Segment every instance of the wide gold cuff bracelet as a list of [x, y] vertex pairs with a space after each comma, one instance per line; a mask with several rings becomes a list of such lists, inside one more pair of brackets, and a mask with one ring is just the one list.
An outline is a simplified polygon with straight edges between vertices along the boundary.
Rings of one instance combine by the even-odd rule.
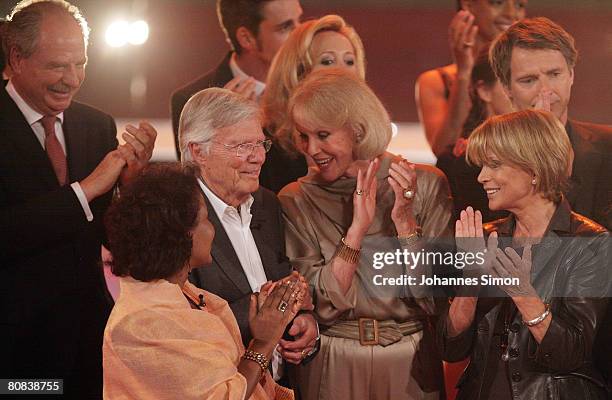
[[340, 258], [345, 261], [352, 264], [357, 264], [359, 260], [360, 254], [361, 249], [355, 249], [347, 245], [343, 236], [340, 242], [337, 247], [336, 251], [335, 256]]

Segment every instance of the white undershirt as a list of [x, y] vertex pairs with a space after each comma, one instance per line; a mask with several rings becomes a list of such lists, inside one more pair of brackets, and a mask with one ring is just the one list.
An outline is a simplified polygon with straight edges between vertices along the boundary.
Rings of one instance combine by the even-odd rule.
[[[29, 106], [23, 98], [19, 94], [10, 80], [5, 88], [8, 94], [15, 103], [25, 118], [43, 149], [45, 149], [45, 133], [41, 120], [44, 116]], [[86, 196], [78, 182], [75, 182], [70, 185], [76, 195], [88, 221], [93, 221], [93, 214], [89, 206]], [[67, 154], [66, 149], [65, 138], [62, 126], [64, 117], [63, 112], [58, 114], [55, 123], [55, 134], [63, 150], [64, 154]]]

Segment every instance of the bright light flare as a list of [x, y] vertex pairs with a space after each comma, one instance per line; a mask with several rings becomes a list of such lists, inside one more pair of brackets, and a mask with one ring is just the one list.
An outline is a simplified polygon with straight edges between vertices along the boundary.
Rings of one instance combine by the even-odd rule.
[[113, 22], [107, 29], [105, 38], [108, 45], [115, 48], [122, 47], [128, 44], [137, 45], [142, 45], [148, 40], [149, 34], [149, 26], [146, 21], [140, 20], [130, 23], [123, 20]]
[[130, 28], [130, 24], [126, 21], [116, 21], [111, 24], [107, 29], [105, 37], [108, 45], [116, 48], [121, 47], [127, 44], [129, 35]]
[[144, 44], [147, 40], [149, 35], [149, 25], [143, 19], [138, 21], [134, 22], [130, 25], [129, 30], [129, 36], [128, 41], [133, 45], [140, 45]]

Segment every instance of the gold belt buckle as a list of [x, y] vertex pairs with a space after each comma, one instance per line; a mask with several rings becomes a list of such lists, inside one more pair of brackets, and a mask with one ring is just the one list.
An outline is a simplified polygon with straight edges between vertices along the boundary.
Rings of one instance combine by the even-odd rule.
[[366, 318], [359, 318], [359, 340], [361, 345], [379, 345], [379, 335], [378, 322], [376, 319]]

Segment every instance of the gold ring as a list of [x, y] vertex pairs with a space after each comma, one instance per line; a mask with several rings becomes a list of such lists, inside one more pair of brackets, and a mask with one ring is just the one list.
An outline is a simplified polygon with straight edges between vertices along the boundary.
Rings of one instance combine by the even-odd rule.
[[364, 191], [361, 189], [357, 189], [355, 193], [356, 195], [360, 196], [364, 194]]
[[475, 43], [473, 42], [464, 42], [463, 45], [465, 47], [474, 47]]

